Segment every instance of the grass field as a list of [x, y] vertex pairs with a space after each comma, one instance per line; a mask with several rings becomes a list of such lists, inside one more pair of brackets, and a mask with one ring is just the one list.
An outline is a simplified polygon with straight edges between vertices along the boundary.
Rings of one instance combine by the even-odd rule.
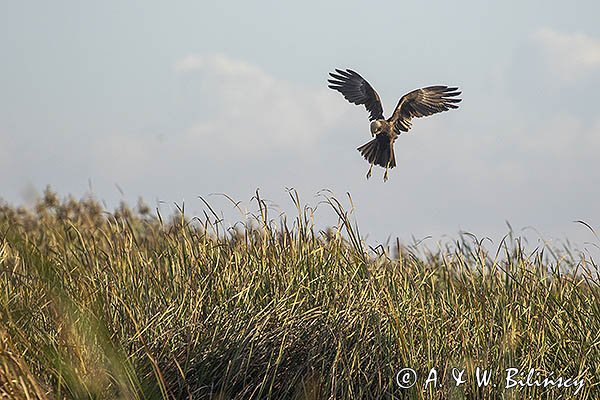
[[[48, 189], [33, 209], [0, 206], [0, 397], [14, 399], [379, 399], [600, 398], [600, 290], [595, 262], [567, 249], [526, 249], [517, 238], [509, 237], [491, 252], [469, 236], [431, 251], [397, 244], [372, 248], [365, 244], [355, 223], [336, 198], [326, 198], [323, 205], [338, 213], [339, 224], [325, 231], [316, 230], [310, 208], [304, 207], [292, 191], [289, 196], [298, 209], [298, 215], [272, 218], [264, 202], [256, 196], [257, 212], [228, 230], [207, 204], [207, 213], [195, 219], [185, 215], [162, 216], [142, 204], [108, 213], [93, 199], [62, 199]], [[506, 386], [506, 368], [519, 368], [521, 378], [533, 367], [540, 376], [583, 378], [583, 385], [574, 397], [575, 387]], [[402, 390], [397, 373], [406, 366], [419, 375], [415, 386]], [[478, 367], [492, 371], [492, 384], [479, 387], [474, 377]], [[456, 388], [452, 368], [465, 369], [465, 382]], [[438, 386], [424, 384], [433, 367], [438, 373]]]

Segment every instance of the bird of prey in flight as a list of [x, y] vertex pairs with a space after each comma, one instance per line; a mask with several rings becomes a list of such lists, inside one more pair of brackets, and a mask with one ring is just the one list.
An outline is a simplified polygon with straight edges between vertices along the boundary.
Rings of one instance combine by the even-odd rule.
[[367, 175], [367, 180], [371, 176], [373, 165], [378, 165], [385, 168], [384, 181], [388, 180], [388, 170], [396, 166], [393, 146], [396, 139], [402, 132], [407, 132], [411, 127], [411, 120], [415, 117], [423, 117], [452, 109], [456, 109], [461, 99], [455, 97], [461, 94], [457, 87], [437, 86], [430, 86], [414, 90], [401, 97], [391, 117], [386, 120], [383, 115], [383, 109], [379, 95], [367, 81], [355, 71], [335, 69], [335, 73], [331, 72], [328, 87], [340, 92], [349, 102], [358, 105], [364, 105], [369, 113], [370, 131], [374, 139], [359, 147], [358, 150], [371, 165]]

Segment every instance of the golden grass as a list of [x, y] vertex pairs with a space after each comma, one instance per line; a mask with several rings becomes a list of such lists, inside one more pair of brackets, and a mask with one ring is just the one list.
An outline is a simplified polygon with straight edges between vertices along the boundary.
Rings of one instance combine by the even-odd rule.
[[[466, 368], [465, 376], [473, 374], [477, 366], [499, 373], [510, 367], [552, 372], [557, 376], [583, 377], [586, 383], [576, 398], [599, 399], [600, 353], [600, 291], [594, 261], [540, 249], [527, 253], [517, 240], [507, 240], [491, 255], [475, 241], [462, 240], [431, 252], [404, 247], [368, 249], [344, 207], [331, 196], [324, 201], [339, 215], [339, 225], [320, 232], [313, 225], [311, 209], [302, 207], [296, 194], [290, 193], [299, 214], [291, 221], [270, 219], [268, 206], [257, 196], [258, 212], [232, 229], [226, 229], [211, 210], [202, 218], [189, 219], [181, 213], [165, 221], [142, 204], [134, 211], [125, 205], [107, 214], [95, 199], [60, 199], [48, 189], [33, 210], [4, 206], [0, 208], [0, 396], [12, 399], [231, 399], [253, 399], [488, 398], [569, 398], [573, 389], [478, 387], [473, 379], [456, 389], [450, 380], [452, 367]], [[420, 375], [419, 385], [403, 391], [394, 380], [401, 367], [413, 367]], [[423, 389], [424, 377], [434, 366], [445, 379], [443, 387]]]

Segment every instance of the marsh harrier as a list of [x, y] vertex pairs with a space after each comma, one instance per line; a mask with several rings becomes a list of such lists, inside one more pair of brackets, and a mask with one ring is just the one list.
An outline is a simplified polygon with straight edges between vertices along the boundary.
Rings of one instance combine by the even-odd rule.
[[374, 139], [359, 147], [358, 150], [371, 165], [367, 175], [367, 180], [371, 176], [373, 165], [378, 165], [385, 168], [384, 181], [388, 180], [388, 170], [396, 166], [393, 145], [398, 136], [403, 132], [407, 132], [411, 127], [411, 120], [415, 117], [424, 117], [452, 109], [456, 109], [461, 99], [455, 97], [461, 94], [456, 87], [440, 86], [430, 86], [414, 90], [401, 97], [391, 117], [386, 120], [383, 115], [383, 109], [379, 95], [367, 81], [355, 71], [335, 69], [335, 73], [330, 73], [329, 88], [339, 91], [349, 102], [358, 105], [364, 105], [369, 113], [370, 131]]

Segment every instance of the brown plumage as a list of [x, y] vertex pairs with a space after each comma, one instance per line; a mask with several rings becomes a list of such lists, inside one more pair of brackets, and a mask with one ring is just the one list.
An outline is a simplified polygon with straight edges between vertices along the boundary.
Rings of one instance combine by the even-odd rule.
[[329, 88], [339, 91], [349, 102], [358, 105], [364, 105], [369, 113], [370, 129], [374, 139], [357, 149], [371, 165], [366, 179], [370, 178], [373, 165], [378, 165], [385, 168], [384, 181], [388, 179], [388, 169], [396, 167], [393, 145], [399, 134], [406, 132], [411, 128], [411, 120], [415, 117], [422, 117], [457, 108], [461, 99], [455, 97], [461, 94], [456, 87], [440, 86], [431, 86], [414, 90], [401, 97], [391, 117], [386, 120], [383, 115], [383, 109], [379, 95], [367, 81], [357, 73], [349, 69], [344, 70], [336, 69], [334, 73], [330, 73]]

